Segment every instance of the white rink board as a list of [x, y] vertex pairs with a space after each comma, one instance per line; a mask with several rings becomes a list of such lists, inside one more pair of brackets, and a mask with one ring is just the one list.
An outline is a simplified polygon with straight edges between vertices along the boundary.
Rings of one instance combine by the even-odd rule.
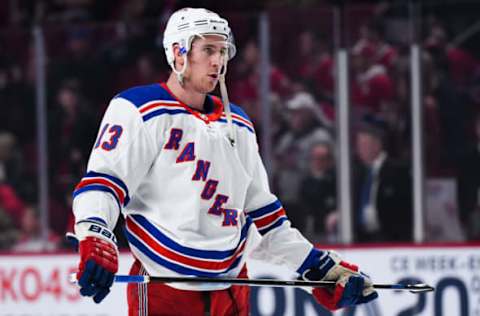
[[[416, 310], [408, 315], [480, 316], [480, 248], [471, 246], [458, 246], [456, 247], [437, 247], [365, 248], [343, 249], [339, 251], [346, 260], [357, 263], [379, 283], [395, 283], [404, 278], [415, 278], [436, 287], [437, 292], [421, 295], [386, 290], [380, 291], [380, 298], [368, 307], [360, 307], [354, 313], [338, 312], [334, 315], [377, 316], [399, 316], [409, 310]], [[77, 263], [77, 255], [60, 254], [56, 255], [0, 255], [0, 316], [35, 316], [127, 315], [125, 289], [125, 285], [117, 285], [112, 288], [112, 292], [99, 306], [90, 300], [79, 297], [74, 287], [67, 282], [67, 277], [70, 271], [74, 271]], [[310, 297], [300, 290], [286, 289], [254, 288], [252, 292], [252, 315], [330, 315], [314, 308], [310, 301]], [[274, 266], [251, 260], [249, 264], [250, 276], [289, 278], [290, 273], [283, 268]], [[120, 261], [120, 273], [127, 273], [132, 260], [129, 254], [122, 254]]]
[[[93, 315], [91, 316], [127, 315], [126, 290], [126, 286], [118, 284], [112, 288], [111, 292], [101, 304], [96, 304], [90, 299], [85, 299], [79, 295], [75, 285], [68, 283], [68, 275], [75, 270], [78, 263], [78, 254], [63, 254], [61, 255], [12, 255], [0, 256], [0, 316], [56, 316]], [[120, 260], [120, 271], [127, 274], [132, 260], [130, 254], [122, 254]]]
[[[437, 316], [480, 316], [480, 247], [457, 247], [379, 248], [370, 248], [337, 250], [345, 260], [359, 265], [377, 283], [397, 283], [404, 278], [412, 278], [436, 287], [436, 291], [421, 295], [412, 294], [407, 291], [381, 290], [379, 299], [370, 304], [359, 306], [354, 312], [340, 311], [334, 315], [377, 316], [404, 316], [408, 315]], [[315, 312], [309, 303], [300, 302], [293, 291], [285, 291], [286, 307], [280, 311], [278, 306], [282, 299], [282, 295], [275, 295], [271, 289], [264, 289], [262, 295], [270, 300], [264, 301], [254, 297], [252, 303], [255, 304], [255, 299], [260, 300], [257, 304], [262, 307], [260, 315], [327, 315], [329, 313]], [[288, 277], [288, 272], [263, 264], [255, 262], [257, 268], [262, 276], [272, 276], [275, 270], [277, 277]]]

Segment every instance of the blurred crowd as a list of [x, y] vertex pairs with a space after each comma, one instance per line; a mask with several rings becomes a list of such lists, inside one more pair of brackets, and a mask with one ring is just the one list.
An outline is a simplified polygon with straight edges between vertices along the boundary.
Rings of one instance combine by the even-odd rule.
[[[73, 188], [83, 175], [102, 115], [111, 97], [127, 87], [166, 80], [169, 71], [164, 59], [161, 37], [166, 17], [175, 9], [185, 5], [180, 1], [119, 1], [60, 0], [56, 1], [10, 1], [11, 7], [1, 7], [0, 52], [0, 99], [2, 103], [2, 118], [0, 122], [0, 250], [31, 251], [64, 248], [63, 234], [73, 226], [71, 210]], [[412, 176], [409, 47], [399, 20], [389, 17], [387, 7], [371, 6], [349, 31], [352, 164], [352, 218], [355, 242], [412, 242]], [[299, 29], [272, 33], [271, 37], [292, 35], [281, 50], [272, 49], [270, 71], [272, 115], [272, 188], [283, 203], [294, 225], [316, 242], [337, 243], [340, 218], [337, 197], [337, 134], [335, 128], [335, 69], [332, 30], [299, 25]], [[427, 178], [450, 179], [455, 185], [455, 199], [449, 209], [459, 223], [461, 240], [480, 240], [480, 64], [475, 52], [452, 43], [453, 35], [439, 17], [429, 16], [422, 25], [422, 100], [424, 119], [425, 174]], [[228, 85], [231, 100], [244, 108], [254, 123], [259, 137], [263, 130], [259, 96], [260, 53], [254, 14], [231, 14], [231, 23], [239, 35], [237, 39], [238, 55], [229, 66]], [[47, 244], [39, 243], [40, 233], [37, 193], [37, 141], [35, 97], [36, 57], [30, 30], [33, 21], [42, 22], [47, 54], [47, 117], [48, 123], [49, 231]], [[121, 221], [116, 231], [122, 241]]]

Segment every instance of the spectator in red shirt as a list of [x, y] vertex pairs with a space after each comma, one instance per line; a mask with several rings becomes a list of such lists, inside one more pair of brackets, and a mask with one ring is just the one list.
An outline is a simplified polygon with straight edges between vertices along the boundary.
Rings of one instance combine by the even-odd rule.
[[464, 88], [472, 82], [476, 73], [479, 69], [479, 62], [467, 51], [459, 47], [449, 44], [447, 33], [444, 27], [438, 23], [434, 23], [431, 27], [429, 36], [425, 39], [425, 46], [428, 50], [437, 54], [444, 54], [446, 61], [450, 77], [457, 88]]
[[318, 35], [310, 30], [304, 30], [299, 34], [298, 45], [294, 46], [288, 62], [285, 66], [291, 78], [295, 78], [310, 89], [320, 101], [327, 101], [333, 104], [334, 86], [334, 61], [326, 38]]
[[21, 225], [21, 219], [24, 213], [25, 209], [24, 203], [17, 194], [13, 188], [13, 187], [8, 184], [0, 182], [0, 250], [9, 250], [13, 243], [18, 237], [18, 232]]
[[[257, 45], [254, 40], [249, 40], [242, 49], [243, 54], [232, 70], [235, 80], [228, 86], [231, 86], [231, 99], [241, 104], [247, 113], [254, 122], [260, 123], [258, 119], [260, 114], [259, 108], [257, 105], [259, 98], [260, 59], [260, 53]], [[285, 97], [289, 95], [291, 91], [291, 84], [290, 80], [285, 73], [274, 65], [270, 64], [270, 86], [271, 92], [281, 97]]]
[[360, 38], [354, 46], [353, 50], [361, 50], [363, 47], [368, 46], [372, 47], [374, 51], [372, 55], [372, 58], [374, 62], [384, 66], [388, 72], [391, 72], [397, 60], [398, 56], [398, 52], [396, 48], [388, 43], [384, 38], [383, 25], [382, 26], [383, 21], [379, 20], [374, 21], [363, 25], [360, 29]]
[[58, 249], [58, 247], [60, 240], [59, 236], [49, 231], [47, 241], [42, 240], [39, 220], [38, 215], [36, 211], [33, 206], [26, 207], [22, 217], [21, 218], [21, 228], [20, 233], [18, 239], [12, 249], [17, 252], [25, 252], [48, 251], [52, 251]]
[[20, 198], [15, 191], [10, 185], [6, 184], [0, 184], [0, 207], [3, 211], [4, 215], [10, 217], [12, 223], [16, 228], [20, 227], [20, 219], [23, 215], [25, 207], [24, 202]]
[[365, 112], [367, 113], [380, 115], [384, 112], [389, 110], [390, 104], [394, 94], [394, 84], [387, 72], [386, 67], [375, 61], [375, 55], [376, 51], [374, 45], [360, 45], [353, 50], [352, 63], [353, 74], [352, 89], [352, 104], [357, 107], [361, 114]]
[[24, 203], [22, 199], [19, 195], [18, 190], [23, 186], [20, 177], [20, 167], [15, 154], [16, 139], [11, 133], [3, 132], [0, 135], [0, 206], [5, 216], [10, 217], [13, 224], [17, 229], [20, 225], [20, 222], [19, 218], [23, 215]]

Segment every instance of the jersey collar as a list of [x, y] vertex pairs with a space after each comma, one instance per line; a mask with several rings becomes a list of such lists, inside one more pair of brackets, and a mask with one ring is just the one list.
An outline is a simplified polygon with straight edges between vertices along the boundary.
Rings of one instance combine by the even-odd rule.
[[205, 100], [206, 104], [208, 102], [214, 106], [206, 107], [210, 110], [207, 114], [200, 111], [189, 106], [183, 102], [178, 99], [171, 91], [168, 87], [164, 81], [159, 85], [164, 89], [170, 94], [173, 99], [174, 99], [192, 115], [208, 124], [209, 122], [219, 120], [223, 112], [223, 105], [221, 101], [217, 96], [207, 95]]

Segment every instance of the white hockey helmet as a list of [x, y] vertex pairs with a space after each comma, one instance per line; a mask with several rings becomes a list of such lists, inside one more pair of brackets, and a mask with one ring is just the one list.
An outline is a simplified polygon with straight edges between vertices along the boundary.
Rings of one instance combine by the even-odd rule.
[[182, 54], [187, 54], [191, 47], [192, 42], [195, 36], [212, 35], [219, 35], [224, 36], [227, 44], [228, 54], [228, 59], [234, 58], [236, 52], [236, 48], [233, 41], [233, 36], [226, 19], [222, 18], [217, 14], [204, 8], [183, 8], [173, 13], [168, 21], [164, 32], [163, 43], [168, 64], [174, 69], [173, 65], [174, 61], [173, 45], [179, 43]]

